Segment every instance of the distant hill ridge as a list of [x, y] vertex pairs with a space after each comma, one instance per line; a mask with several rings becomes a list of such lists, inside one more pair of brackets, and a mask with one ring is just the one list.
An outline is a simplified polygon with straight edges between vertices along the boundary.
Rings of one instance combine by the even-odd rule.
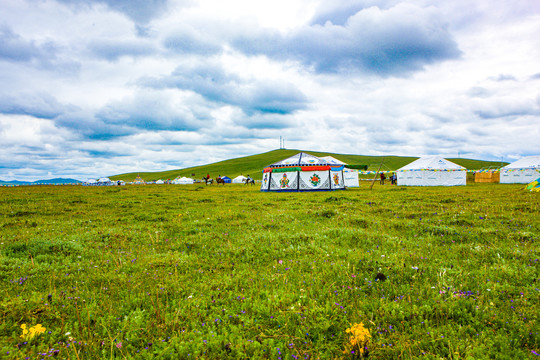
[[[348, 164], [353, 165], [368, 165], [368, 170], [377, 170], [383, 160], [382, 170], [396, 170], [419, 158], [417, 157], [385, 156], [369, 156], [345, 154], [300, 150], [278, 149], [266, 153], [231, 159], [205, 165], [197, 166], [181, 169], [158, 172], [137, 172], [121, 174], [109, 176], [110, 180], [117, 180], [132, 181], [138, 176], [147, 181], [173, 179], [179, 176], [184, 176], [196, 179], [200, 179], [208, 174], [214, 179], [219, 175], [233, 178], [239, 175], [249, 175], [253, 178], [258, 180], [262, 179], [262, 170], [266, 166], [292, 156], [300, 152], [305, 152], [320, 157], [331, 156]], [[482, 168], [503, 166], [509, 163], [457, 158], [447, 158], [451, 161], [468, 169], [478, 170]]]
[[59, 184], [72, 184], [81, 183], [81, 181], [75, 179], [65, 178], [56, 178], [52, 179], [44, 180], [39, 180], [32, 182], [14, 180], [8, 181], [4, 181], [0, 180], [0, 185], [36, 185]]

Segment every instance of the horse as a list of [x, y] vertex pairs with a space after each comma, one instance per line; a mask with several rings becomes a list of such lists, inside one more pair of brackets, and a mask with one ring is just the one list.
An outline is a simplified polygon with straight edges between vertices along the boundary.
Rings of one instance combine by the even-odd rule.
[[221, 178], [217, 178], [216, 180], [216, 184], [218, 185], [221, 184], [225, 185], [225, 180]]
[[213, 183], [213, 179], [211, 178], [204, 177], [203, 176], [202, 181], [204, 181], [206, 185], [211, 184]]
[[245, 185], [252, 184], [250, 185], [255, 185], [255, 183], [254, 179], [249, 178], [245, 178], [247, 179], [243, 180], [245, 184]]

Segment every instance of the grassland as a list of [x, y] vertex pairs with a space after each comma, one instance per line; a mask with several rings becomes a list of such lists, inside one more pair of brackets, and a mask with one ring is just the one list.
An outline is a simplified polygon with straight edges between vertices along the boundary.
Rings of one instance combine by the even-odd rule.
[[[540, 351], [539, 194], [523, 191], [520, 185], [479, 184], [448, 188], [412, 188], [376, 185], [371, 192], [367, 186], [339, 192], [297, 193], [260, 193], [256, 187], [240, 186], [161, 185], [114, 187], [34, 187], [0, 188], [0, 278], [4, 289], [0, 301], [0, 357], [11, 359], [40, 359], [54, 356], [64, 359], [125, 358], [144, 359], [221, 359], [225, 358], [318, 359], [360, 357], [358, 349], [349, 348], [350, 338], [345, 329], [362, 322], [372, 336], [363, 355], [373, 359], [423, 358], [430, 359], [534, 359]], [[23, 336], [23, 323], [29, 328], [39, 324], [46, 329], [40, 334]]]
[[[184, 176], [199, 179], [209, 174], [214, 178], [220, 175], [228, 175], [231, 179], [239, 175], [249, 175], [253, 178], [258, 180], [262, 179], [262, 169], [266, 166], [292, 156], [303, 150], [290, 150], [280, 149], [260, 154], [227, 160], [211, 164], [181, 169], [172, 170], [160, 172], [142, 172], [112, 175], [109, 177], [113, 180], [133, 181], [139, 175], [146, 181], [173, 179], [179, 176]], [[328, 156], [332, 156], [348, 164], [355, 165], [367, 165], [369, 170], [376, 170], [382, 165], [381, 170], [397, 170], [418, 158], [412, 157], [390, 156], [367, 156], [308, 151], [308, 153], [319, 157]], [[448, 159], [468, 169], [475, 170], [490, 167], [499, 167], [509, 164], [505, 163], [479, 160], [465, 159]]]

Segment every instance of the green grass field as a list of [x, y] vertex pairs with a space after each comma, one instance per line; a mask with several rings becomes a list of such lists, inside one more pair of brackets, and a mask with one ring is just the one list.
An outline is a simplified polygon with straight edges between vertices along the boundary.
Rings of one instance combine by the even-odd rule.
[[[540, 352], [540, 252], [540, 194], [523, 191], [523, 185], [478, 184], [447, 188], [423, 188], [374, 185], [334, 192], [286, 193], [261, 193], [258, 188], [241, 185], [201, 186], [196, 184], [111, 187], [57, 186], [0, 188], [0, 278], [4, 289], [0, 301], [0, 357], [10, 359], [96, 359], [100, 358], [169, 359], [331, 359], [336, 358], [517, 359], [536, 358]], [[353, 347], [347, 328], [362, 322], [371, 337]]]
[[[262, 171], [264, 167], [271, 164], [295, 155], [304, 150], [290, 150], [280, 149], [260, 154], [227, 160], [211, 164], [181, 169], [158, 172], [144, 172], [110, 175], [111, 180], [123, 180], [127, 182], [131, 182], [139, 175], [146, 181], [173, 179], [180, 176], [190, 177], [199, 180], [209, 173], [213, 179], [220, 175], [228, 175], [231, 179], [239, 175], [250, 175], [253, 179], [262, 180]], [[328, 156], [332, 156], [348, 164], [355, 165], [368, 165], [368, 170], [372, 170], [376, 171], [383, 163], [381, 170], [396, 170], [417, 159], [416, 157], [387, 156], [370, 156], [339, 154], [321, 152], [307, 151], [308, 153], [319, 157]], [[509, 164], [500, 162], [466, 159], [447, 159], [468, 169], [477, 170], [489, 167], [496, 168]]]

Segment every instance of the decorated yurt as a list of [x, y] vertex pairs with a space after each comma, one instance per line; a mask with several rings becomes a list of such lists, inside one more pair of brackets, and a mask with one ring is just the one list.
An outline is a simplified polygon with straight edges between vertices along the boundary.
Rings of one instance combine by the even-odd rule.
[[500, 183], [511, 184], [509, 183], [527, 184], [533, 181], [540, 176], [540, 155], [535, 156], [531, 156], [525, 157], [501, 168], [500, 171]]
[[309, 154], [301, 152], [291, 157], [268, 166], [264, 168], [261, 191], [309, 191], [336, 190], [345, 188], [343, 176], [344, 165], [332, 164], [325, 160]]
[[359, 187], [359, 176], [358, 169], [353, 169], [348, 167], [348, 164], [331, 156], [320, 157], [322, 160], [326, 160], [331, 166], [340, 165], [346, 166], [343, 170], [343, 174], [345, 187]]
[[420, 158], [397, 170], [397, 184], [407, 186], [451, 186], [466, 185], [466, 169], [439, 156], [430, 156]]

